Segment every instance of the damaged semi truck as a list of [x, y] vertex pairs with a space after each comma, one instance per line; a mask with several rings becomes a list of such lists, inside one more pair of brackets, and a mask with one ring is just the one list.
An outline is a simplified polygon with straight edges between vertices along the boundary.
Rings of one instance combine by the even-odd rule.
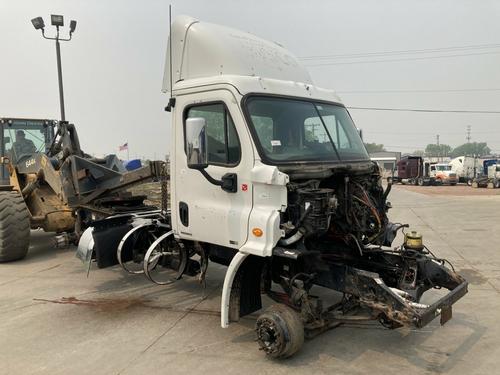
[[[90, 266], [92, 258], [100, 268], [119, 263], [131, 274], [142, 274], [158, 284], [166, 284], [185, 276], [194, 276], [203, 282], [210, 261], [227, 266], [221, 301], [221, 327], [262, 308], [262, 294], [276, 302], [258, 317], [255, 328], [259, 347], [270, 357], [289, 357], [299, 350], [305, 339], [348, 321], [375, 320], [392, 329], [405, 326], [421, 328], [439, 315], [443, 324], [451, 318], [452, 305], [467, 293], [467, 282], [426, 247], [417, 233], [408, 231], [401, 246], [391, 247], [398, 230], [404, 231], [408, 225], [390, 222], [388, 217], [390, 184], [384, 189], [378, 166], [371, 161], [347, 110], [333, 91], [317, 87], [295, 57], [281, 46], [246, 33], [182, 16], [172, 24], [165, 71], [164, 90], [170, 97], [166, 110], [171, 112], [170, 206], [154, 212], [141, 212], [116, 215], [92, 223], [82, 236], [77, 253]], [[422, 296], [433, 287], [449, 290], [433, 302], [422, 302]], [[314, 294], [318, 286], [341, 298], [331, 304]]]

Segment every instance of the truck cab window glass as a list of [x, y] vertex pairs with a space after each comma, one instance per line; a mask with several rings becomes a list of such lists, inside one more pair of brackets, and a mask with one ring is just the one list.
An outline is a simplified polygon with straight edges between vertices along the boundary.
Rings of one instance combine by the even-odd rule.
[[204, 105], [190, 107], [187, 113], [187, 118], [195, 118], [200, 117], [206, 119], [207, 134], [208, 160], [210, 164], [219, 165], [225, 165], [229, 166], [238, 164], [240, 157], [240, 145], [234, 123], [229, 113], [221, 102], [216, 104]]
[[255, 96], [248, 99], [246, 103], [247, 109], [256, 137], [264, 156], [272, 161], [285, 162], [290, 161], [333, 161], [344, 160], [367, 160], [368, 156], [356, 130], [345, 108], [340, 106], [300, 100], [270, 97], [259, 97]]

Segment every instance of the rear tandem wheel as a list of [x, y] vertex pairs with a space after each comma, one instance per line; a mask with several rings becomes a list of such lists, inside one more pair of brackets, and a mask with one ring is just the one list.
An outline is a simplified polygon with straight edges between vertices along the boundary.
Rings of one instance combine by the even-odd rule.
[[15, 191], [0, 191], [0, 262], [5, 262], [23, 259], [28, 253], [30, 237], [30, 222], [28, 209], [23, 199], [19, 193]]

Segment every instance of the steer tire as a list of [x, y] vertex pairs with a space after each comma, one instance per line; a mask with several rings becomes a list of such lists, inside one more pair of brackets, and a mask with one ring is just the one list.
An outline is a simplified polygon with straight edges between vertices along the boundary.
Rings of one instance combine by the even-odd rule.
[[20, 194], [14, 191], [0, 191], [0, 262], [8, 262], [23, 259], [27, 255], [29, 247], [30, 225], [29, 213], [25, 203]]

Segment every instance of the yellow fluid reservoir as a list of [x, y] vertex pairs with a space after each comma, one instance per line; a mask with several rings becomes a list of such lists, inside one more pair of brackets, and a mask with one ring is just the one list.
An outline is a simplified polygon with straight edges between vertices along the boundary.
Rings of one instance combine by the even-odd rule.
[[412, 231], [408, 233], [405, 233], [404, 246], [405, 248], [415, 250], [423, 250], [424, 247], [423, 242], [423, 238], [421, 234], [415, 231]]

